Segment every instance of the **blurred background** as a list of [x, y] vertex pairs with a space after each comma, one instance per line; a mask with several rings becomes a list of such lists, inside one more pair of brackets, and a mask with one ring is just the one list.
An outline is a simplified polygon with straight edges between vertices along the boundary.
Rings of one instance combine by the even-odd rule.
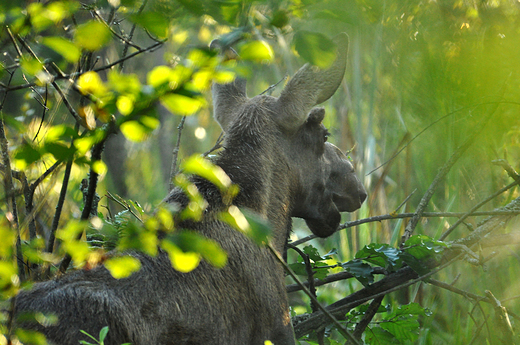
[[[517, 172], [520, 166], [520, 2], [515, 0], [321, 0], [311, 0], [202, 2], [157, 0], [147, 5], [169, 22], [168, 41], [160, 48], [127, 61], [124, 66], [124, 73], [134, 73], [144, 84], [151, 69], [159, 65], [175, 65], [195, 47], [206, 47], [214, 39], [247, 26], [249, 38], [267, 42], [275, 53], [272, 62], [263, 64], [250, 64], [245, 76], [248, 80], [248, 95], [252, 97], [283, 81], [270, 91], [274, 97], [283, 89], [285, 75], [292, 75], [310, 58], [294, 45], [299, 32], [317, 33], [330, 38], [345, 31], [350, 39], [349, 57], [346, 76], [338, 92], [323, 105], [326, 110], [325, 124], [331, 133], [329, 140], [350, 156], [370, 196], [360, 210], [343, 216], [345, 221], [392, 213], [411, 195], [398, 212], [413, 212], [440, 169], [455, 151], [479, 126], [484, 117], [493, 116], [470, 147], [456, 163], [435, 193], [426, 210], [430, 212], [464, 212], [512, 181], [502, 167], [493, 164], [492, 160], [505, 159]], [[153, 211], [167, 193], [181, 118], [158, 105], [156, 111], [161, 124], [144, 142], [130, 142], [121, 134], [114, 135], [106, 144], [104, 160], [108, 168], [98, 190], [102, 212], [116, 212], [117, 208], [103, 197], [106, 191], [137, 202], [147, 211]], [[461, 296], [424, 283], [388, 295], [382, 304], [418, 302], [432, 311], [432, 316], [422, 318], [418, 344], [485, 344], [487, 331], [482, 323], [494, 313], [491, 305], [479, 306]], [[516, 243], [506, 246], [477, 249], [482, 258], [496, 253], [492, 260], [476, 266], [463, 260], [436, 274], [434, 278], [480, 296], [488, 289], [513, 313], [520, 315], [520, 246]], [[374, 222], [346, 229], [325, 240], [314, 240], [310, 243], [324, 253], [336, 247], [335, 261], [347, 262], [364, 246], [371, 243], [385, 243], [398, 247], [407, 219], [395, 219], [390, 221]], [[179, 160], [211, 149], [222, 131], [212, 117], [211, 98], [208, 90], [205, 95], [208, 106], [185, 120], [180, 139]], [[3, 110], [28, 125], [30, 138], [37, 132], [41, 122], [38, 105], [30, 91], [17, 93]], [[358, 281], [348, 280], [330, 284], [318, 290], [319, 300], [327, 305], [361, 288]], [[458, 218], [433, 217], [421, 219], [415, 232], [437, 239]], [[87, 171], [74, 167], [70, 195], [77, 203], [66, 204], [65, 218], [78, 216], [81, 197], [79, 186]], [[481, 210], [490, 210], [504, 205], [520, 194], [518, 188], [513, 188], [487, 203]], [[470, 217], [445, 240], [450, 241], [468, 235], [482, 218]], [[52, 206], [62, 179], [58, 174], [54, 183], [38, 192]], [[118, 60], [121, 45], [111, 44], [101, 51], [99, 58], [101, 62]], [[309, 312], [307, 297], [296, 293], [290, 295], [295, 313]], [[44, 122], [50, 125], [67, 121], [67, 113], [61, 105]], [[295, 219], [294, 240], [309, 235], [304, 223]], [[146, 46], [154, 43], [144, 31], [136, 31], [134, 41]], [[512, 221], [503, 232], [518, 231], [519, 221]], [[119, 27], [128, 31], [130, 24], [122, 22]], [[4, 53], [4, 65], [10, 57]], [[296, 259], [291, 251], [290, 260]]]

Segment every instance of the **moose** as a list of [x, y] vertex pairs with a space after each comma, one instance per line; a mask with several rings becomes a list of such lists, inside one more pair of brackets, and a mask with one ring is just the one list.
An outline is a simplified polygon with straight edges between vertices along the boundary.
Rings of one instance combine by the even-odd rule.
[[[172, 268], [168, 255], [160, 250], [156, 258], [138, 253], [131, 254], [141, 261], [141, 269], [126, 278], [114, 279], [103, 265], [89, 270], [78, 270], [49, 281], [38, 283], [31, 288], [20, 292], [16, 298], [15, 314], [38, 312], [55, 315], [58, 322], [51, 324], [23, 323], [23, 327], [42, 332], [51, 344], [77, 344], [81, 340], [89, 340], [80, 330], [96, 336], [105, 325], [110, 328], [104, 344], [115, 345], [130, 343], [135, 345], [152, 344], [241, 344], [262, 345], [268, 340], [277, 345], [295, 344], [284, 281], [284, 269], [267, 247], [259, 245], [217, 217], [225, 205], [219, 189], [209, 181], [195, 176], [192, 181], [209, 204], [201, 221], [189, 221], [183, 226], [219, 243], [228, 254], [228, 263], [220, 270], [205, 262], [189, 273], [181, 273]], [[213, 160], [240, 188], [232, 204], [257, 214], [267, 221], [273, 231], [269, 240], [274, 249], [282, 254], [292, 226], [291, 217], [303, 218], [312, 232], [319, 237], [328, 237], [337, 230], [342, 212], [357, 210], [367, 197], [365, 189], [356, 176], [351, 162], [336, 146], [327, 142], [328, 132], [322, 122], [325, 110], [315, 106], [330, 98], [341, 84], [345, 72], [348, 41], [346, 33], [335, 38], [338, 50], [336, 60], [329, 68], [321, 70], [309, 64], [303, 66], [288, 82], [278, 97], [263, 95], [247, 98], [245, 79], [237, 78], [229, 84], [214, 84], [212, 88], [214, 116], [225, 134], [223, 149]], [[189, 199], [181, 189], [176, 188], [165, 198], [165, 202], [186, 208]]]

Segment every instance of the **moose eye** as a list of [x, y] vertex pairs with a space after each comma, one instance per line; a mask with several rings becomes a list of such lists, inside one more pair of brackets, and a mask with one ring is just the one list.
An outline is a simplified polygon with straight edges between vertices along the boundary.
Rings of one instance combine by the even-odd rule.
[[332, 134], [326, 130], [324, 133], [323, 139], [324, 137], [324, 142], [327, 142], [328, 141], [328, 137]]

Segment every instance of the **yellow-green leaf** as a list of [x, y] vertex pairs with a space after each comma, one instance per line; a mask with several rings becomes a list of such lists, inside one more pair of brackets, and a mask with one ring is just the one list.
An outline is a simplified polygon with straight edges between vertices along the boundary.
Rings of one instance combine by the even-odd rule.
[[100, 77], [99, 74], [93, 71], [88, 71], [80, 76], [77, 81], [77, 85], [81, 93], [85, 95], [90, 94], [97, 96], [102, 96], [108, 91], [106, 87]]
[[81, 55], [80, 49], [74, 44], [72, 42], [61, 37], [46, 37], [42, 39], [42, 43], [55, 51], [64, 57], [68, 62], [74, 63], [78, 61]]
[[166, 66], [157, 66], [150, 71], [147, 76], [147, 84], [155, 88], [159, 86], [169, 82], [170, 76], [172, 70], [170, 67]]
[[99, 49], [106, 45], [111, 39], [111, 34], [109, 29], [103, 24], [99, 22], [95, 21], [90, 21], [86, 23], [78, 26], [74, 35], [74, 42], [80, 47], [90, 51], [94, 51]]
[[193, 252], [184, 252], [178, 247], [174, 244], [169, 241], [164, 240], [166, 241], [162, 241], [161, 246], [168, 254], [173, 268], [180, 272], [185, 273], [189, 272], [193, 270], [198, 267], [201, 258], [200, 254]]
[[216, 165], [212, 164], [209, 160], [205, 159], [199, 155], [193, 155], [184, 162], [183, 163], [181, 168], [185, 173], [198, 175], [208, 180], [214, 184], [222, 191], [226, 191], [230, 187], [232, 183], [229, 177], [222, 168]]
[[141, 262], [136, 258], [129, 256], [124, 256], [120, 257], [116, 257], [108, 259], [104, 264], [114, 278], [118, 279], [127, 277], [137, 271], [141, 268]]
[[171, 112], [178, 115], [186, 116], [191, 115], [195, 113], [203, 107], [204, 103], [201, 98], [193, 98], [178, 94], [165, 94], [160, 99], [162, 104]]
[[22, 56], [22, 58], [20, 61], [20, 65], [24, 74], [32, 76], [35, 76], [42, 71], [43, 67], [42, 63], [36, 59], [32, 58], [33, 57]]
[[119, 96], [116, 102], [116, 105], [120, 113], [125, 116], [131, 114], [134, 109], [134, 99], [133, 97], [122, 95], [124, 96]]
[[122, 132], [128, 139], [136, 142], [140, 142], [146, 140], [151, 132], [159, 126], [159, 121], [158, 119], [146, 116], [142, 116], [138, 121], [128, 121], [123, 123], [120, 127]]
[[242, 46], [239, 52], [241, 59], [246, 60], [250, 60], [258, 62], [269, 62], [273, 60], [274, 54], [272, 49], [268, 43], [264, 41], [254, 41], [246, 44]]

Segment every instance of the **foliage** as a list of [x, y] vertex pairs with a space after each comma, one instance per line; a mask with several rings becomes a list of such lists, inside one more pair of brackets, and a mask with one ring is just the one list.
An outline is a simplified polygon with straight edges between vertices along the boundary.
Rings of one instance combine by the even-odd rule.
[[[372, 315], [364, 303], [336, 315], [352, 330], [366, 317], [370, 319], [361, 340], [367, 343], [485, 343], [502, 337], [492, 324], [497, 317], [482, 292], [491, 289], [515, 316], [514, 296], [519, 274], [515, 250], [508, 248], [492, 253], [492, 240], [511, 234], [516, 224], [504, 225], [486, 237], [479, 235], [487, 219], [471, 214], [448, 234], [454, 212], [465, 212], [519, 176], [491, 164], [491, 160], [504, 159], [517, 168], [520, 155], [518, 46], [520, 10], [513, 1], [408, 1], [338, 0], [230, 1], [98, 0], [85, 3], [69, 0], [42, 2], [9, 1], [0, 3], [0, 86], [2, 201], [0, 207], [0, 288], [2, 344], [15, 337], [23, 343], [44, 344], [42, 336], [22, 329], [9, 330], [9, 300], [22, 287], [67, 267], [67, 256], [76, 268], [88, 269], [103, 263], [117, 279], [139, 270], [139, 263], [129, 255], [109, 256], [108, 251], [138, 250], [154, 256], [160, 247], [168, 253], [175, 268], [186, 273], [205, 260], [217, 268], [227, 264], [227, 255], [217, 243], [175, 227], [179, 219], [200, 219], [207, 204], [188, 179], [192, 173], [216, 184], [229, 207], [219, 217], [260, 244], [268, 242], [269, 228], [261, 218], [231, 205], [238, 191], [221, 169], [194, 153], [206, 151], [221, 132], [210, 124], [209, 87], [213, 81], [228, 82], [240, 74], [257, 87], [249, 93], [277, 92], [275, 85], [304, 61], [325, 68], [334, 60], [334, 34], [348, 31], [350, 38], [350, 60], [343, 92], [326, 104], [326, 123], [337, 146], [349, 152], [371, 196], [361, 210], [347, 217], [344, 229], [324, 242], [303, 245], [303, 257], [289, 251], [290, 268], [307, 277], [309, 264], [317, 286], [340, 273], [352, 275], [336, 283], [317, 287], [320, 303], [331, 304], [360, 291], [369, 292], [412, 268], [415, 277], [394, 283], [392, 293], [383, 293], [386, 305]], [[186, 192], [191, 205], [183, 211], [157, 207], [170, 182]], [[432, 191], [425, 205], [419, 206], [441, 167], [474, 132], [479, 135]], [[224, 47], [233, 46], [244, 61], [241, 65], [206, 48], [216, 36]], [[506, 204], [518, 197], [518, 189], [512, 188], [489, 200], [488, 211]], [[402, 212], [442, 211], [423, 215], [408, 238], [400, 239], [412, 215], [399, 217]], [[304, 295], [292, 295], [293, 310], [305, 317], [310, 308]], [[176, 148], [173, 136], [181, 116], [187, 116], [182, 145]], [[326, 339], [332, 344], [345, 342], [334, 328], [327, 326]], [[178, 150], [179, 169], [170, 169], [171, 152]], [[439, 280], [454, 281], [451, 291], [439, 289]], [[101, 345], [109, 328], [91, 339]], [[476, 235], [481, 247], [463, 246]], [[302, 227], [297, 222], [294, 237], [304, 237]], [[508, 244], [518, 246], [514, 231]], [[429, 285], [416, 281], [417, 277], [428, 278]], [[389, 214], [384, 220], [369, 217]], [[361, 217], [367, 221], [353, 225]]]

